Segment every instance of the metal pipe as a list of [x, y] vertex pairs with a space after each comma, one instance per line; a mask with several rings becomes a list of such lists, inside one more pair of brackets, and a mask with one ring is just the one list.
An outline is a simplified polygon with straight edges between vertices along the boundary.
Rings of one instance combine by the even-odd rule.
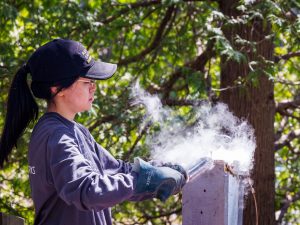
[[212, 159], [208, 158], [202, 158], [198, 160], [197, 159], [196, 163], [192, 164], [187, 170], [188, 176], [190, 181], [198, 175], [205, 171], [206, 170], [212, 168], [213, 164], [213, 163]]

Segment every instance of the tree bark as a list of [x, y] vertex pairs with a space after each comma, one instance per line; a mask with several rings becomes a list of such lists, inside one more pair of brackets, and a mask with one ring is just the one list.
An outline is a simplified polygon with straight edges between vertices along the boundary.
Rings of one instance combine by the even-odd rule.
[[[264, 73], [261, 69], [257, 78], [259, 83], [246, 82], [244, 87], [229, 88], [220, 93], [220, 100], [228, 105], [230, 109], [237, 117], [247, 119], [255, 130], [256, 141], [257, 145], [254, 156], [254, 166], [251, 177], [254, 182], [254, 187], [256, 194], [258, 212], [258, 216], [256, 213], [254, 201], [250, 193], [246, 201], [243, 218], [243, 225], [256, 225], [256, 215], [258, 217], [258, 225], [271, 225], [275, 224], [275, 189], [274, 180], [275, 176], [274, 167], [274, 114], [275, 110], [274, 97], [274, 88], [273, 84]], [[273, 60], [274, 54], [274, 48], [271, 40], [264, 38], [271, 33], [271, 25], [261, 19], [253, 19], [248, 25], [237, 25], [223, 26], [222, 29], [226, 37], [235, 49], [243, 52], [246, 56], [248, 62], [238, 63], [229, 59], [228, 61], [224, 56], [221, 60], [221, 88], [231, 87], [236, 85], [236, 81], [239, 79], [249, 78], [248, 74], [250, 72], [248, 64], [251, 61], [261, 61], [262, 58], [269, 60]], [[227, 16], [231, 18], [236, 18], [242, 14], [236, 8], [239, 2], [238, 0], [219, 0], [220, 10]], [[253, 48], [240, 46], [233, 42], [237, 34], [244, 39], [255, 42], [256, 52]], [[260, 70], [264, 64], [260, 64]]]

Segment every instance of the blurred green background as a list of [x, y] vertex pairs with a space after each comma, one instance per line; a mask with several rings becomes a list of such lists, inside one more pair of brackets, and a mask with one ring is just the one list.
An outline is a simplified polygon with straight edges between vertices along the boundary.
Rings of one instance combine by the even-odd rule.
[[[2, 129], [6, 111], [6, 102], [10, 83], [17, 69], [24, 63], [36, 48], [54, 38], [67, 38], [82, 42], [94, 58], [118, 64], [118, 72], [111, 80], [99, 81], [93, 108], [90, 112], [83, 113], [75, 119], [88, 127], [96, 140], [116, 157], [131, 161], [137, 155], [149, 159], [149, 150], [145, 143], [145, 136], [157, 131], [155, 126], [141, 126], [144, 117], [145, 109], [141, 106], [131, 106], [130, 87], [137, 79], [150, 94], [157, 94], [162, 100], [163, 104], [176, 109], [187, 121], [193, 114], [193, 105], [203, 100], [218, 101], [220, 93], [224, 91], [220, 85], [221, 73], [221, 57], [239, 64], [244, 63], [251, 71], [247, 77], [237, 79], [235, 83], [239, 88], [249, 82], [255, 85], [259, 80], [255, 68], [259, 67], [258, 62], [254, 61], [249, 62], [243, 51], [243, 47], [238, 49], [223, 33], [225, 27], [242, 27], [260, 21], [266, 26], [271, 23], [271, 33], [264, 38], [273, 42], [273, 48], [269, 50], [275, 56], [270, 60], [263, 60], [264, 72], [273, 83], [276, 104], [274, 146], [276, 180], [275, 209], [277, 224], [300, 224], [300, 181], [299, 174], [300, 165], [299, 152], [300, 140], [299, 116], [300, 96], [299, 88], [300, 82], [300, 4], [297, 0], [253, 1], [208, 1], [186, 0], [111, 1], [75, 0], [64, 1], [60, 0], [5, 0], [0, 2], [0, 125]], [[33, 224], [34, 211], [28, 178], [27, 146], [33, 124], [30, 126], [20, 140], [4, 170], [0, 171], [0, 211], [24, 217], [27, 224]], [[112, 208], [115, 224], [181, 224], [181, 196], [177, 195], [164, 203], [155, 200], [136, 203], [126, 202]], [[255, 48], [256, 43], [234, 34], [232, 39], [241, 46]], [[240, 17], [227, 17], [220, 8], [221, 3], [238, 10]], [[45, 102], [39, 101], [41, 112], [45, 109]]]

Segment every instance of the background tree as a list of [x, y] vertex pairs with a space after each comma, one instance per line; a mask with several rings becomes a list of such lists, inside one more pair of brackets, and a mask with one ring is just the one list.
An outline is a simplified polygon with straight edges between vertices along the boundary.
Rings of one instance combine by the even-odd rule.
[[[241, 54], [240, 61], [228, 58], [226, 55], [221, 57], [221, 88], [224, 88], [220, 95], [220, 100], [228, 104], [229, 108], [240, 118], [246, 118], [254, 126], [257, 146], [254, 157], [255, 161], [252, 177], [256, 194], [258, 212], [258, 216], [256, 213], [255, 204], [252, 198], [248, 198], [244, 212], [244, 224], [250, 225], [256, 223], [256, 216], [258, 217], [259, 224], [275, 224], [274, 207], [275, 190], [274, 181], [274, 113], [275, 109], [274, 98], [274, 86], [272, 80], [270, 80], [266, 72], [269, 68], [268, 61], [273, 60], [273, 55], [274, 47], [272, 42], [270, 21], [265, 21], [261, 15], [265, 15], [268, 8], [262, 5], [267, 2], [259, 1], [255, 4], [258, 9], [256, 11], [257, 15], [245, 14], [243, 9], [239, 9], [239, 1], [220, 1], [220, 10], [228, 20], [238, 20], [244, 16], [247, 16], [242, 23], [238, 21], [233, 21], [230, 25], [226, 24], [222, 26], [225, 38], [227, 39], [233, 48]], [[238, 80], [244, 84], [238, 87], [236, 84]], [[245, 45], [244, 43], [250, 43]]]
[[[149, 150], [145, 144], [145, 136], [155, 132], [155, 126], [140, 127], [144, 111], [143, 107], [133, 107], [130, 103], [130, 85], [137, 79], [151, 93], [158, 94], [164, 104], [177, 109], [183, 118], [189, 118], [193, 112], [193, 106], [204, 100], [226, 102], [236, 115], [248, 119], [255, 128], [258, 146], [255, 155], [255, 164], [253, 176], [258, 202], [260, 224], [274, 224], [275, 216], [278, 224], [299, 224], [300, 195], [299, 166], [299, 138], [300, 134], [299, 121], [299, 55], [300, 19], [299, 15], [300, 5], [296, 0], [254, 1], [221, 0], [217, 1], [183, 0], [109, 1], [84, 0], [64, 1], [52, 0], [40, 1], [5, 0], [0, 2], [0, 104], [0, 124], [2, 128], [9, 84], [17, 68], [26, 61], [35, 48], [55, 37], [70, 38], [84, 43], [95, 57], [120, 64], [115, 78], [104, 82], [99, 82], [93, 110], [88, 113], [83, 113], [78, 120], [87, 126], [98, 141], [115, 156], [131, 161], [136, 156], [149, 157]], [[27, 161], [27, 145], [31, 129], [27, 129], [5, 169], [0, 172], [0, 210], [25, 217], [30, 225], [33, 220], [32, 205], [28, 180]], [[127, 202], [113, 208], [116, 224], [174, 224], [180, 222], [181, 206], [177, 196], [162, 204], [156, 200], [133, 204]], [[254, 224], [255, 214], [250, 197], [245, 212], [245, 224]], [[41, 109], [46, 106], [40, 103]], [[274, 168], [276, 179], [274, 183]]]

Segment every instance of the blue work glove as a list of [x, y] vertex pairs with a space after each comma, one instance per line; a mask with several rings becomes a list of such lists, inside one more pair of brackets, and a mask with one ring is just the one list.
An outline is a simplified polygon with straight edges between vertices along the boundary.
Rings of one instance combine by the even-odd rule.
[[152, 161], [149, 162], [149, 163], [154, 166], [161, 167], [168, 167], [178, 171], [179, 172], [183, 175], [186, 181], [188, 180], [188, 175], [186, 171], [181, 165], [174, 163], [169, 162], [165, 162], [154, 160]]
[[139, 195], [141, 199], [146, 199], [152, 197], [156, 197], [162, 201], [166, 201], [170, 196], [178, 193], [182, 188], [186, 182], [185, 177], [179, 172], [169, 167], [159, 167], [153, 166], [149, 163], [146, 162], [139, 158], [135, 158], [133, 166], [132, 171], [136, 172], [137, 176], [137, 181], [135, 191], [135, 196]]

